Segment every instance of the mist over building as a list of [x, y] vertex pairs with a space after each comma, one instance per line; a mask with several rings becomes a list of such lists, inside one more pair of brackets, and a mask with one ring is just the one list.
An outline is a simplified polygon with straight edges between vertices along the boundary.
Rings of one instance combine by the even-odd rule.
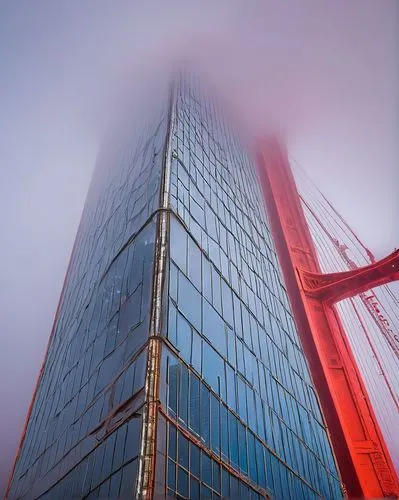
[[232, 131], [216, 101], [205, 97], [197, 85], [185, 77], [174, 83], [171, 93], [160, 93], [145, 115], [125, 120], [123, 133], [110, 133], [99, 156], [76, 239], [48, 349], [8, 491], [8, 498], [72, 498], [178, 496], [185, 498], [257, 498], [269, 496], [276, 498], [339, 498], [343, 495], [332, 449], [291, 312], [253, 161], [249, 152]]

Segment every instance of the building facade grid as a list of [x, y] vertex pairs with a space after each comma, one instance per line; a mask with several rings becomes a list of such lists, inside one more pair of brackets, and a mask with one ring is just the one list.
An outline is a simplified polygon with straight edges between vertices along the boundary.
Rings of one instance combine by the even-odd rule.
[[[154, 461], [155, 495], [185, 498], [258, 498], [268, 496], [276, 498], [342, 498], [340, 482], [329, 440], [290, 309], [255, 170], [250, 157], [227, 124], [217, 103], [204, 97], [194, 83], [182, 79], [175, 85], [172, 115], [167, 102], [162, 102], [154, 113], [123, 131], [100, 155], [80, 225], [48, 351], [9, 489], [9, 498], [66, 498], [131, 497], [137, 493], [143, 418], [155, 253], [162, 188], [169, 190], [167, 277], [162, 298], [162, 339], [156, 454]], [[162, 187], [163, 168], [170, 168], [170, 184]], [[169, 165], [165, 165], [165, 151], [169, 140], [172, 153]]]
[[175, 349], [164, 350], [162, 378], [165, 384], [160, 393], [164, 395], [167, 414], [186, 428], [223, 462], [234, 468], [253, 486], [262, 486], [264, 492], [280, 498], [321, 496], [334, 499], [341, 495], [338, 474], [326, 431], [293, 320], [265, 213], [255, 170], [250, 159], [218, 113], [218, 109], [208, 105], [183, 80], [176, 101], [176, 117], [172, 140], [171, 185], [169, 304], [167, 338]]

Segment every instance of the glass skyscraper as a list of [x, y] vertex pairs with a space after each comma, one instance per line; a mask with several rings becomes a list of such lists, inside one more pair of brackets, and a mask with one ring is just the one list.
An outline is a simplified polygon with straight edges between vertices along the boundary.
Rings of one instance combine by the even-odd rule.
[[252, 158], [228, 126], [218, 103], [205, 97], [195, 84], [181, 78], [170, 94], [143, 119], [128, 123], [106, 143], [99, 157], [75, 243], [48, 350], [36, 390], [8, 492], [8, 498], [162, 498], [166, 496], [181, 498], [339, 498], [343, 496], [336, 464], [289, 305]]

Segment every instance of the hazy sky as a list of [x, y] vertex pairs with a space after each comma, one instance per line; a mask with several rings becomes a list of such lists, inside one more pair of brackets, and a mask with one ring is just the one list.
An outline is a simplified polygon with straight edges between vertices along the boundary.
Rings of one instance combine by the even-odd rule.
[[398, 204], [399, 150], [396, 141], [399, 131], [398, 0], [302, 0], [222, 2], [147, 2], [87, 0], [3, 0], [0, 4], [0, 394], [0, 483], [4, 484], [16, 448], [50, 331], [67, 264], [103, 130], [129, 91], [134, 92], [145, 74], [162, 71], [180, 59], [193, 58], [233, 102], [247, 128], [261, 135], [276, 124], [286, 130], [291, 151], [362, 238], [379, 257], [393, 250], [399, 240]]

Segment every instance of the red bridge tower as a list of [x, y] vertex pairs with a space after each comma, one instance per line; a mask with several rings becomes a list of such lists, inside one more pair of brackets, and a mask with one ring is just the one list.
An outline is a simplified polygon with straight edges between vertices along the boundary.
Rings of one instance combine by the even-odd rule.
[[328, 274], [321, 273], [316, 253], [291, 170], [286, 151], [274, 138], [260, 143], [257, 154], [259, 171], [267, 209], [295, 318], [329, 431], [342, 478], [349, 497], [381, 498], [382, 497], [399, 497], [398, 479], [364, 384], [340, 320], [333, 304], [342, 299], [359, 294], [370, 288], [399, 279], [399, 251], [395, 252], [386, 258], [369, 266], [340, 273]]

